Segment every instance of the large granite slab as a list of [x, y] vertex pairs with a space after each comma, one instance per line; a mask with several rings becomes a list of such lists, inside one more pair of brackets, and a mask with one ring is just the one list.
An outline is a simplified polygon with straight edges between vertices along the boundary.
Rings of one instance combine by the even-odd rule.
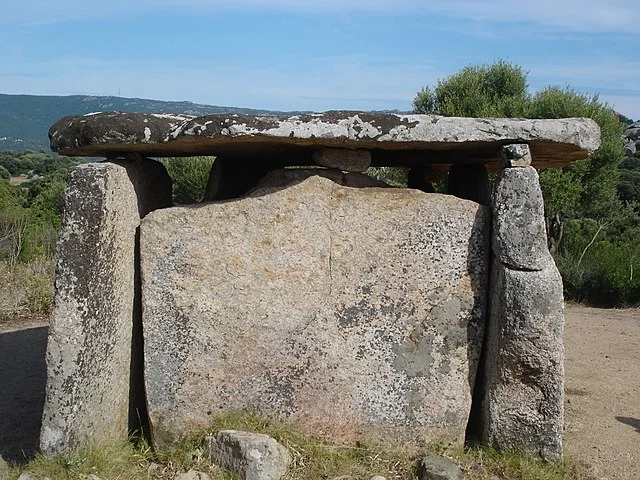
[[133, 152], [148, 156], [177, 156], [210, 155], [278, 162], [282, 164], [312, 164], [313, 153], [324, 148], [370, 149], [372, 165], [411, 165], [427, 163], [486, 163], [495, 169], [499, 168], [498, 153], [500, 146], [511, 143], [529, 143], [536, 168], [558, 167], [583, 158], [599, 146], [600, 133], [597, 124], [589, 119], [544, 119], [460, 118], [423, 115], [333, 111], [324, 113], [283, 116], [252, 116], [236, 114], [222, 114], [194, 117], [184, 115], [111, 112], [64, 118], [52, 126], [49, 132], [52, 150], [67, 155], [102, 156], [118, 156]]
[[490, 218], [488, 208], [459, 198], [404, 189], [344, 187], [317, 175], [287, 187], [265, 185], [243, 199], [155, 211], [141, 222], [141, 251], [146, 390], [154, 443], [164, 444], [206, 427], [213, 413], [246, 409], [286, 418], [335, 441], [351, 439], [368, 430], [397, 431], [413, 439], [463, 441], [482, 341], [487, 297]]

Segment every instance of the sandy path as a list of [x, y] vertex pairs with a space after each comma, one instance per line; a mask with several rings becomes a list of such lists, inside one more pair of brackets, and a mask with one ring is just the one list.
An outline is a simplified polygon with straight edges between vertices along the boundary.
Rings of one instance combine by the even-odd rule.
[[596, 309], [570, 305], [566, 310], [565, 355], [566, 385], [566, 411], [565, 444], [566, 453], [592, 466], [593, 472], [599, 478], [640, 480], [640, 309], [614, 310]]
[[[640, 309], [604, 310], [569, 305], [566, 309], [565, 347], [566, 351], [566, 421], [565, 444], [567, 454], [591, 466], [595, 475], [608, 479], [640, 480]], [[19, 319], [13, 323], [0, 323], [0, 455], [10, 461], [21, 461], [32, 456], [37, 446], [44, 396], [45, 379], [46, 319]]]

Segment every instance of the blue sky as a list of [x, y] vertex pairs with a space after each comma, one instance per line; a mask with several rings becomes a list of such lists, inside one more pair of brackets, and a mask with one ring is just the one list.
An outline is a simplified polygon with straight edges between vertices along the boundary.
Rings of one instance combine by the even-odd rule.
[[501, 58], [520, 65], [528, 72], [532, 91], [548, 85], [569, 85], [582, 92], [596, 93], [622, 113], [640, 120], [640, 4], [635, 0], [535, 0], [436, 1], [416, 0], [313, 0], [138, 0], [58, 0], [10, 0], [0, 7], [0, 93], [115, 95], [278, 110], [383, 109], [409, 110], [416, 91], [470, 64], [487, 64]]

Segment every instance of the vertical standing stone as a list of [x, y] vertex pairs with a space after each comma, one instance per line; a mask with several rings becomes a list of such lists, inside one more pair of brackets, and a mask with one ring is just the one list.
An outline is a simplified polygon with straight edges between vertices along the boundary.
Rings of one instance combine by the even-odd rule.
[[510, 167], [530, 155], [521, 144], [515, 151], [520, 154], [515, 163], [510, 155], [514, 150], [511, 145], [503, 148], [504, 168], [495, 179], [493, 206], [493, 262], [490, 288], [491, 296], [487, 338], [481, 435], [482, 441], [501, 450], [519, 448], [547, 459], [562, 456], [564, 361], [562, 336], [564, 323], [562, 281], [554, 262], [546, 247], [542, 199], [537, 172], [529, 165]]
[[140, 218], [150, 211], [171, 204], [171, 182], [164, 167], [158, 162], [144, 159], [142, 162], [100, 163], [80, 165], [71, 172], [66, 190], [63, 223], [56, 251], [56, 277], [47, 351], [48, 378], [40, 442], [43, 454], [55, 454], [66, 450], [87, 439], [96, 443], [124, 438], [128, 432], [132, 335], [134, 317], [139, 316], [135, 305], [140, 299], [135, 287], [138, 270], [136, 263], [136, 239]]
[[269, 163], [252, 161], [251, 159], [241, 158], [230, 158], [216, 157], [210, 171], [208, 180], [202, 200], [203, 202], [232, 199], [241, 197], [258, 183], [272, 168]]

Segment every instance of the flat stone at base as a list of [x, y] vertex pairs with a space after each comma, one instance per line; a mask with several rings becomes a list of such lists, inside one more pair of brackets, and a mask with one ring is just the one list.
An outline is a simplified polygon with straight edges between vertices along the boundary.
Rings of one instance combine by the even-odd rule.
[[492, 269], [490, 318], [488, 323], [486, 377], [483, 411], [483, 442], [504, 451], [520, 449], [548, 459], [561, 457], [564, 407], [564, 351], [562, 339], [564, 325], [562, 280], [554, 263], [551, 259], [542, 270], [536, 271], [513, 270], [495, 261]]
[[453, 460], [434, 453], [429, 453], [421, 459], [418, 471], [418, 476], [419, 480], [464, 480], [464, 475], [461, 469]]
[[163, 166], [154, 160], [141, 163], [126, 162], [124, 166], [113, 163], [97, 163], [78, 166], [71, 172], [66, 189], [63, 221], [56, 253], [56, 278], [47, 351], [47, 385], [40, 441], [41, 452], [48, 455], [63, 452], [86, 440], [96, 443], [126, 438], [128, 431], [132, 335], [136, 297], [134, 292], [136, 279], [136, 231], [141, 217], [151, 209], [170, 203], [170, 181]]
[[236, 473], [244, 480], [278, 480], [286, 474], [292, 459], [286, 448], [267, 435], [233, 430], [224, 430], [219, 432], [216, 437], [209, 436], [205, 438], [205, 444], [206, 452], [213, 462]]
[[141, 247], [145, 349], [145, 379], [154, 443], [164, 445], [208, 426], [212, 414], [244, 410], [285, 418], [334, 442], [353, 439], [368, 428], [395, 429], [412, 438], [458, 442], [463, 441], [482, 338], [487, 285], [489, 221], [488, 208], [447, 195], [428, 194], [409, 189], [347, 188], [316, 175], [292, 186], [275, 190], [263, 189], [239, 200], [155, 211], [141, 223]]

